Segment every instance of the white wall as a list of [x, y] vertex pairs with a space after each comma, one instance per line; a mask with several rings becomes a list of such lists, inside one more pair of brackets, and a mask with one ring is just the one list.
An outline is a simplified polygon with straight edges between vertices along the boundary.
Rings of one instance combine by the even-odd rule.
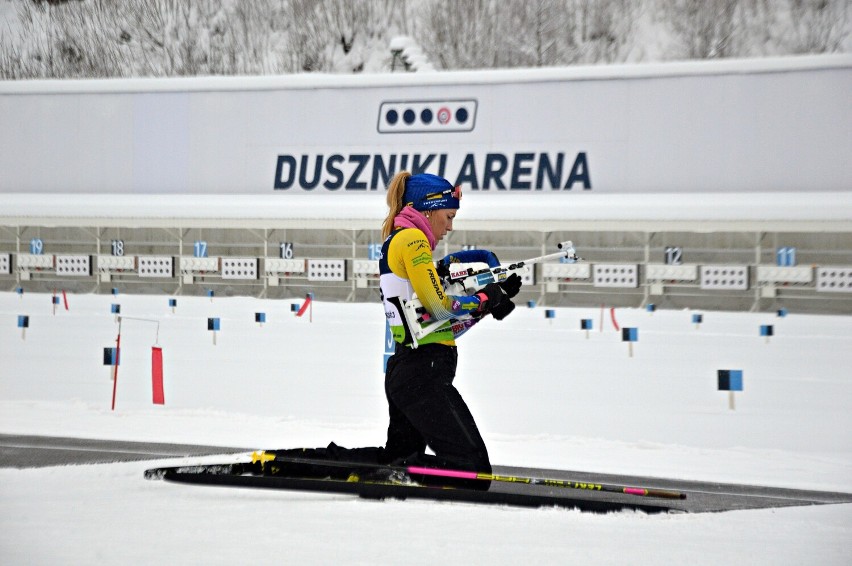
[[[409, 168], [433, 155], [428, 170], [458, 181], [460, 171], [471, 174], [461, 182], [466, 191], [477, 185], [482, 196], [529, 186], [528, 193], [773, 192], [851, 191], [852, 171], [847, 156], [852, 143], [852, 56], [842, 56], [532, 70], [357, 76], [304, 75], [276, 77], [78, 81], [24, 81], [0, 83], [0, 192], [75, 193], [205, 193], [254, 195], [323, 194], [368, 194], [383, 199], [384, 175], [374, 175], [377, 163], [388, 169], [392, 158], [398, 170], [404, 155]], [[387, 124], [387, 110], [458, 108], [464, 106], [469, 116], [464, 125], [452, 119], [448, 126]], [[319, 155], [324, 161], [318, 186], [307, 192], [289, 166], [307, 159], [309, 181]], [[561, 154], [563, 163], [555, 191], [547, 175], [537, 175], [544, 153], [553, 169]], [[493, 168], [506, 164], [506, 172], [487, 178], [488, 154]], [[565, 190], [574, 167], [575, 181]], [[328, 157], [339, 156], [329, 169]]]

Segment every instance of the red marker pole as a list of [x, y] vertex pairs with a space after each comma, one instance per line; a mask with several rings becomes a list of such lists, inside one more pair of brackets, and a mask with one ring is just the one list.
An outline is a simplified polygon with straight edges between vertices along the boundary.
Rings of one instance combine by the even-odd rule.
[[116, 361], [113, 376], [113, 388], [111, 410], [114, 411], [115, 407], [116, 396], [117, 388], [117, 377], [120, 358], [120, 347], [121, 325], [121, 321], [119, 321], [119, 331], [116, 342]]
[[610, 308], [611, 319], [614, 327], [616, 331], [617, 331], [621, 330], [617, 322], [615, 312], [615, 307]]
[[305, 301], [302, 305], [299, 310], [296, 314], [296, 317], [302, 317], [306, 310], [310, 309], [309, 316], [309, 321], [312, 322], [312, 297], [310, 293], [306, 295]]

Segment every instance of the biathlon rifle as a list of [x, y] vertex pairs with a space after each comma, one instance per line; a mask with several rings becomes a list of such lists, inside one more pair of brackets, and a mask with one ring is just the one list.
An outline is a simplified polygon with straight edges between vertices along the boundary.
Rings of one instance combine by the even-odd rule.
[[[504, 281], [513, 273], [522, 277], [531, 270], [533, 265], [550, 260], [565, 258], [575, 261], [583, 259], [578, 257], [571, 241], [565, 241], [557, 244], [558, 252], [491, 268], [474, 269], [467, 264], [449, 264], [449, 274], [442, 277], [444, 292], [449, 295], [471, 295], [479, 291], [490, 283]], [[412, 345], [416, 348], [419, 340], [445, 325], [449, 322], [454, 329], [460, 331], [465, 326], [470, 326], [477, 314], [466, 314], [443, 320], [433, 320], [415, 294], [410, 301], [402, 301], [402, 310], [404, 322], [412, 339]]]

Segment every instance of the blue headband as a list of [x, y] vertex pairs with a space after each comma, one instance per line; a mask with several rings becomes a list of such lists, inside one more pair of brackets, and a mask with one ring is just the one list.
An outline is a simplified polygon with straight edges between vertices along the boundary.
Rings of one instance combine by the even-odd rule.
[[407, 179], [403, 199], [405, 205], [412, 205], [417, 211], [423, 211], [441, 209], [460, 209], [461, 187], [453, 187], [445, 178], [426, 173], [421, 174], [413, 175]]

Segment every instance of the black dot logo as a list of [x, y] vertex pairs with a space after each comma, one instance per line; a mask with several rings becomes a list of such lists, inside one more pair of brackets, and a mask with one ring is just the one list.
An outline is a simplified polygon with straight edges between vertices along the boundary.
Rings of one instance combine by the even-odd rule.
[[448, 132], [468, 132], [473, 130], [475, 125], [477, 109], [477, 103], [474, 99], [456, 100], [439, 100], [386, 101], [380, 104], [378, 129], [380, 133]]

